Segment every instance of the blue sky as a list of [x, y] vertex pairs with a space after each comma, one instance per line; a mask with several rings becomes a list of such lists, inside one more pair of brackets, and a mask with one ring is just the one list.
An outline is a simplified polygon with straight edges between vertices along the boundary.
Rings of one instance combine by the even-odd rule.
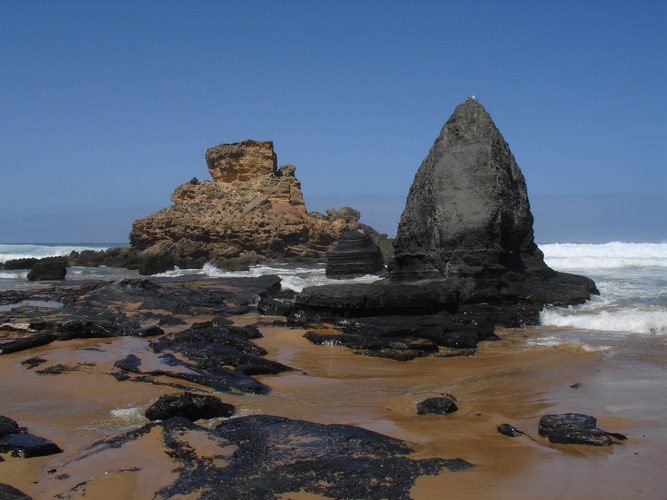
[[666, 3], [655, 1], [437, 1], [295, 1], [184, 2], [170, 1], [25, 1], [0, 1], [0, 163], [3, 189], [0, 199], [0, 242], [39, 241], [126, 241], [132, 220], [167, 206], [173, 189], [194, 176], [207, 180], [204, 150], [220, 143], [246, 139], [273, 140], [280, 164], [295, 164], [309, 210], [319, 210], [345, 202], [362, 209], [362, 221], [393, 234], [414, 174], [449, 115], [467, 96], [476, 95], [507, 140], [527, 180], [538, 240], [639, 239], [646, 241], [667, 241], [667, 150], [667, 78]]

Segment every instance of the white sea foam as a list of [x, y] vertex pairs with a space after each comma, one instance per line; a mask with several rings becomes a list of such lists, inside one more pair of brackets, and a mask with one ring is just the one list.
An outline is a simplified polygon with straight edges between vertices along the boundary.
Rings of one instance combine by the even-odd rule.
[[143, 409], [139, 407], [132, 407], [128, 408], [115, 409], [110, 411], [112, 418], [119, 420], [126, 424], [142, 423], [146, 421], [146, 419], [143, 414]]
[[553, 347], [557, 346], [568, 345], [574, 348], [579, 349], [585, 352], [599, 352], [611, 350], [611, 346], [607, 345], [596, 345], [596, 346], [581, 342], [576, 339], [570, 339], [554, 335], [546, 335], [548, 336], [538, 337], [527, 341], [527, 345], [533, 345], [545, 347]]
[[320, 266], [308, 267], [290, 267], [286, 265], [282, 266], [278, 264], [272, 266], [264, 265], [251, 266], [248, 271], [225, 271], [208, 262], [201, 270], [195, 269], [182, 269], [178, 268], [156, 275], [160, 277], [170, 277], [194, 275], [204, 275], [217, 278], [244, 277], [256, 277], [273, 274], [281, 277], [281, 287], [299, 292], [309, 286], [316, 286], [331, 283], [349, 282], [364, 283], [370, 283], [381, 279], [375, 275], [369, 275], [343, 280], [333, 280], [326, 277], [324, 267]]
[[667, 268], [667, 243], [633, 243], [612, 242], [603, 244], [578, 244], [564, 243], [542, 244], [540, 248], [544, 254], [546, 263], [551, 267], [557, 270], [585, 270], [631, 267], [644, 267], [649, 266]]
[[8, 271], [4, 271], [6, 272], [0, 272], [0, 279], [24, 279], [26, 278], [28, 273], [24, 271], [14, 272]]
[[67, 256], [73, 251], [80, 252], [84, 250], [104, 250], [114, 245], [104, 244], [74, 244], [70, 245], [64, 244], [0, 244], [0, 264], [9, 260], [27, 258], [39, 258], [55, 256]]
[[573, 307], [569, 308], [560, 308], [546, 309], [541, 312], [540, 319], [542, 325], [611, 332], [626, 332], [638, 334], [667, 335], [667, 309], [659, 306], [643, 306], [645, 307], [622, 308], [614, 310], [598, 310]]

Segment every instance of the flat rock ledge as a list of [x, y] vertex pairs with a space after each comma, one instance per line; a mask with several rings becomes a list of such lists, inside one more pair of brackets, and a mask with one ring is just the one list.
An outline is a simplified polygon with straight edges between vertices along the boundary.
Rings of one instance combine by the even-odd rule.
[[[336, 284], [307, 288], [290, 300], [281, 300], [267, 296], [258, 303], [260, 312], [286, 315], [291, 322], [308, 325], [319, 322], [327, 322], [336, 325], [339, 330], [335, 333], [308, 332], [305, 337], [317, 344], [341, 345], [373, 355], [404, 361], [425, 355], [470, 355], [481, 340], [498, 340], [493, 328], [500, 326], [508, 328], [539, 324], [540, 311], [546, 306], [567, 306], [583, 303], [598, 292], [593, 281], [585, 277], [556, 272], [552, 277], [540, 279], [490, 279], [460, 278], [411, 281], [395, 281], [388, 279], [369, 284]], [[467, 351], [456, 353], [450, 349]]]

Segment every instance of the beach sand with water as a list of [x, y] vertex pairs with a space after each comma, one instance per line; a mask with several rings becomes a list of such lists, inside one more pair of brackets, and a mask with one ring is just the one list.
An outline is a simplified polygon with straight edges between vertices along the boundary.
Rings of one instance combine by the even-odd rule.
[[[476, 465], [473, 469], [419, 477], [410, 493], [411, 498], [612, 499], [663, 499], [667, 490], [667, 424], [667, 364], [665, 284], [666, 245], [553, 245], [543, 247], [552, 267], [588, 275], [597, 281], [602, 296], [576, 308], [547, 310], [542, 314], [543, 326], [496, 330], [502, 341], [482, 342], [475, 356], [447, 358], [425, 357], [403, 362], [359, 355], [344, 347], [312, 344], [302, 336], [307, 330], [277, 326], [259, 326], [264, 338], [253, 341], [268, 351], [267, 358], [292, 366], [298, 371], [256, 377], [271, 388], [269, 395], [217, 395], [237, 408], [236, 416], [267, 414], [317, 422], [354, 425], [407, 441], [415, 451], [410, 458], [461, 458]], [[119, 383], [110, 374], [114, 362], [129, 353], [148, 353], [147, 339], [123, 337], [108, 339], [73, 340], [0, 356], [1, 413], [14, 419], [32, 433], [55, 441], [64, 451], [54, 456], [20, 459], [5, 455], [0, 467], [0, 482], [11, 484], [35, 498], [52, 498], [88, 481], [62, 498], [151, 498], [158, 487], [173, 480], [173, 465], [154, 434], [95, 459], [75, 461], [91, 444], [147, 424], [142, 412], [162, 394], [179, 392], [171, 388], [132, 382]], [[596, 416], [599, 428], [628, 436], [627, 441], [606, 448], [553, 444], [537, 434], [538, 420], [545, 414], [573, 412]], [[447, 393], [456, 396], [459, 410], [446, 416], [418, 415], [415, 408], [421, 400]], [[39, 375], [20, 363], [31, 357], [43, 357], [51, 363], [78, 365], [80, 369], [59, 375]], [[282, 282], [295, 288], [323, 278], [322, 270], [284, 269]], [[74, 270], [69, 280], [109, 273], [108, 279], [118, 279], [117, 270]], [[529, 435], [513, 438], [500, 434], [496, 427], [507, 422]], [[253, 313], [232, 317], [237, 325], [252, 324], [268, 319]], [[23, 287], [20, 276], [9, 275], [3, 288]], [[280, 498], [318, 498], [310, 493], [294, 492]], [[199, 436], [189, 436], [203, 449], [214, 445]], [[127, 470], [127, 463], [136, 463], [139, 456], [142, 470]], [[224, 272], [209, 268], [206, 273], [224, 278]], [[251, 270], [250, 275], [271, 272], [269, 268]], [[211, 428], [220, 420], [200, 421]], [[195, 272], [175, 270], [172, 274], [181, 275]]]
[[[220, 394], [222, 400], [237, 406], [237, 415], [268, 414], [323, 423], [351, 424], [408, 441], [416, 451], [411, 458], [459, 457], [477, 465], [472, 470], [419, 477], [410, 495], [414, 498], [664, 498], [667, 480], [663, 473], [667, 454], [667, 434], [664, 417], [667, 401], [667, 379], [664, 368], [667, 352], [664, 345], [649, 338], [629, 351], [612, 354], [578, 345], [542, 345], [534, 341], [544, 336], [544, 327], [497, 330], [502, 340], [482, 343], [476, 356], [449, 358], [428, 357], [402, 362], [357, 355], [343, 347], [314, 345], [302, 337], [305, 330], [269, 326], [260, 328], [264, 336], [255, 342], [269, 351], [267, 357], [303, 371], [257, 377], [273, 389], [268, 395], [235, 396]], [[120, 384], [108, 374], [114, 361], [127, 353], [145, 350], [146, 339], [119, 338], [107, 340], [80, 340], [64, 342], [0, 357], [0, 380], [3, 411], [32, 432], [55, 441], [65, 452], [48, 457], [21, 459], [8, 458], [0, 466], [0, 481], [14, 485], [35, 498], [51, 498], [98, 474], [98, 478], [79, 493], [90, 498], [152, 498], [152, 492], [170, 476], [173, 465], [150, 440], [118, 453], [113, 464], [87, 461], [67, 464], [93, 442], [144, 425], [143, 410], [169, 388], [137, 383]], [[628, 435], [628, 441], [608, 448], [552, 444], [537, 434], [537, 422], [543, 414], [577, 412], [597, 416], [599, 428]], [[81, 370], [58, 376], [39, 375], [24, 368], [19, 361], [38, 355], [58, 363], [81, 363]], [[446, 416], [416, 415], [416, 405], [420, 400], [446, 393], [457, 396], [459, 411]], [[100, 472], [122, 469], [128, 458], [124, 453], [141, 454], [142, 471], [105, 475]], [[496, 426], [508, 422], [531, 436], [511, 438], [497, 432]], [[258, 318], [253, 313], [239, 318], [237, 323], [255, 323]], [[282, 498], [314, 498], [309, 493], [289, 494]], [[69, 478], [60, 476], [64, 464]]]

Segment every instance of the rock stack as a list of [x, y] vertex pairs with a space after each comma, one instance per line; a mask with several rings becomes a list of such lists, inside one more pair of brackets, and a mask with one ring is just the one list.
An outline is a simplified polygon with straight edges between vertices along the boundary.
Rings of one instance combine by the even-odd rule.
[[200, 182], [196, 177], [178, 187], [171, 197], [174, 204], [152, 215], [134, 222], [130, 236], [131, 247], [139, 252], [138, 267], [141, 274], [152, 274], [178, 266], [182, 268], [198, 268], [208, 261], [226, 269], [238, 269], [262, 261], [323, 261], [330, 247], [344, 232], [358, 228], [359, 212], [352, 209], [328, 210], [326, 215], [307, 211], [302, 195], [300, 183], [295, 176], [295, 167], [289, 164], [278, 168], [272, 141], [262, 142], [248, 140], [238, 143], [224, 144], [208, 149], [205, 156], [212, 180]]
[[343, 278], [359, 276], [376, 273], [384, 268], [381, 252], [369, 236], [358, 231], [348, 231], [342, 235], [336, 247], [327, 252], [327, 257], [326, 276], [330, 278]]
[[459, 105], [445, 124], [427, 156], [419, 168], [410, 189], [394, 243], [395, 259], [392, 269], [392, 278], [399, 279], [470, 277], [481, 278], [501, 277], [509, 272], [526, 277], [546, 277], [554, 275], [543, 261], [543, 255], [534, 242], [532, 217], [524, 178], [507, 143], [484, 108], [475, 98], [471, 97]]
[[443, 128], [417, 173], [409, 192], [394, 244], [395, 257], [389, 268], [389, 278], [372, 284], [340, 284], [306, 288], [295, 298], [295, 308], [313, 316], [335, 315], [350, 316], [438, 314], [437, 322], [449, 324], [453, 313], [457, 322], [481, 322], [505, 326], [539, 323], [539, 311], [547, 304], [567, 305], [582, 303], [598, 292], [593, 281], [587, 278], [553, 271], [544, 262], [542, 254], [534, 242], [531, 215], [524, 178], [507, 144], [483, 106], [473, 97], [458, 106]]

